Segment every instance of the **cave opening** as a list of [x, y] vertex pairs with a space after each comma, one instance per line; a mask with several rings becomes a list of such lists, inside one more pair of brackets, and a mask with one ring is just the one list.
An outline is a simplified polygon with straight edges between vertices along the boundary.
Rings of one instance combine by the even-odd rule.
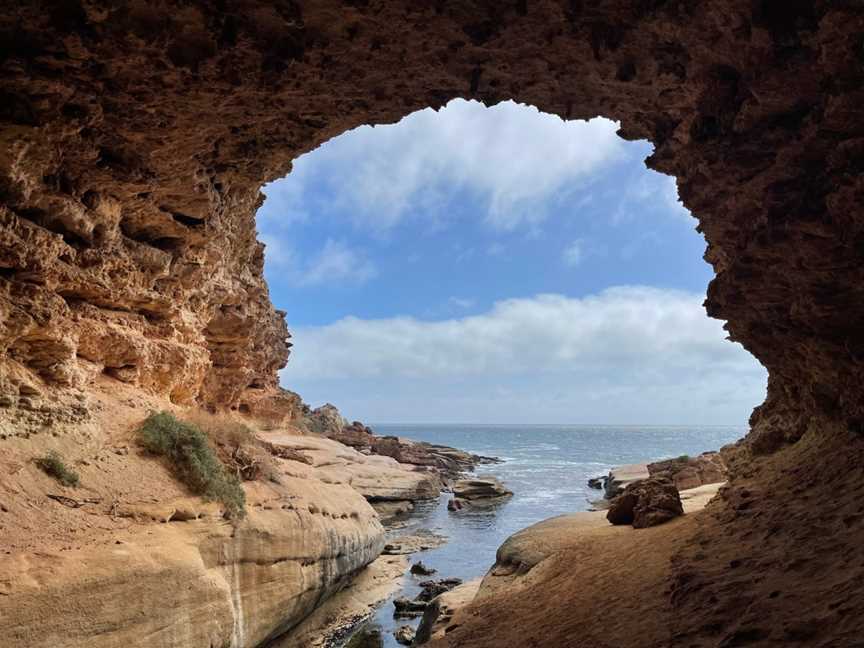
[[[654, 152], [646, 141], [626, 142], [617, 135], [620, 125], [609, 120], [568, 121], [510, 101], [491, 106], [457, 99], [436, 111], [420, 110], [391, 125], [356, 128], [293, 161], [291, 174], [264, 187], [265, 200], [256, 217], [259, 238], [266, 244], [264, 270], [273, 304], [285, 311], [295, 346], [280, 382], [315, 408], [333, 402], [348, 419], [364, 421], [378, 435], [459, 448], [479, 455], [509, 457], [502, 465], [476, 467], [514, 492], [506, 502], [477, 511], [448, 495], [414, 503], [412, 513], [394, 523], [399, 534], [433, 531], [449, 540], [421, 556], [423, 568], [470, 582], [483, 576], [511, 535], [548, 519], [602, 507], [615, 491], [625, 465], [641, 478], [643, 461], [665, 458], [681, 462], [735, 442], [745, 435], [748, 416], [765, 397], [765, 369], [704, 312], [705, 289], [714, 272], [702, 259], [705, 243], [688, 211], [679, 203], [674, 179], [645, 169], [643, 160]], [[383, 646], [396, 648], [395, 635], [429, 630], [408, 618], [393, 619], [393, 602], [426, 595], [410, 578], [357, 634], [380, 636]], [[688, 490], [724, 480], [723, 460], [713, 453], [681, 487], [688, 508], [701, 497]], [[603, 493], [587, 485], [603, 482]]]
[[[165, 644], [261, 642], [312, 610], [303, 604], [286, 620], [284, 601], [323, 600], [334, 581], [268, 577], [279, 570], [316, 568], [254, 551], [285, 526], [248, 527], [238, 543], [204, 547], [202, 556], [228, 556], [231, 581], [215, 576], [194, 553], [170, 552], [183, 582], [138, 578], [155, 560], [131, 560], [110, 540], [87, 555], [95, 528], [81, 521], [86, 510], [45, 508], [45, 477], [31, 470], [33, 455], [57, 444], [82, 461], [75, 467], [107, 496], [135, 491], [139, 500], [174, 482], [117, 445], [115, 410], [137, 417], [152, 397], [173, 407], [238, 408], [277, 419], [297, 414], [298, 402], [277, 389], [277, 373], [289, 355], [288, 332], [262, 281], [263, 256], [253, 231], [261, 184], [283, 176], [297, 157], [360, 123], [388, 124], [413, 111], [461, 97], [496, 104], [509, 97], [570, 120], [605, 115], [621, 121], [623, 139], [653, 141], [650, 168], [677, 176], [680, 195], [699, 220], [716, 274], [707, 291], [706, 309], [769, 370], [767, 398], [751, 417], [748, 437], [734, 448], [731, 482], [698, 523], [633, 536], [636, 542], [585, 543], [545, 562], [522, 590], [496, 593], [441, 642], [481, 648], [523, 641], [553, 645], [855, 645], [861, 634], [862, 441], [862, 240], [861, 37], [864, 15], [857, 3], [732, 1], [728, 3], [524, 0], [516, 2], [250, 2], [238, 3], [71, 3], [13, 2], [0, 18], [1, 107], [0, 220], [2, 227], [2, 431], [9, 471], [2, 471], [4, 547], [15, 554], [2, 598], [14, 626], [6, 635], [15, 647], [43, 643], [130, 645], [144, 636]], [[346, 488], [330, 510], [319, 501], [285, 509], [284, 516], [305, 516], [310, 531], [369, 518], [338, 506], [354, 497]], [[336, 552], [328, 577], [361, 567], [356, 551]], [[124, 398], [103, 409], [87, 405], [104, 385]], [[97, 477], [109, 460], [122, 467], [113, 483]], [[136, 349], [134, 372], [113, 354]], [[101, 566], [86, 576], [61, 564]], [[105, 462], [87, 455], [93, 446], [107, 449]], [[121, 369], [128, 384], [110, 377], [104, 367]], [[381, 333], [367, 329], [365, 340], [379, 343]], [[43, 588], [48, 554], [52, 583]], [[215, 314], [221, 331], [207, 336]], [[165, 596], [175, 585], [189, 596]], [[155, 537], [169, 526], [147, 526]], [[313, 588], [290, 590], [299, 579]], [[113, 506], [104, 523], [116, 525]]]
[[[511, 100], [488, 107], [479, 102], [456, 100], [436, 111], [426, 108], [390, 125], [356, 127], [295, 160], [292, 173], [263, 187], [267, 198], [256, 214], [259, 237], [265, 244], [265, 272], [272, 301], [286, 312], [294, 343], [291, 359], [281, 374], [283, 386], [300, 392], [310, 403], [339, 402], [351, 417], [374, 422], [480, 423], [727, 424], [743, 426], [754, 406], [764, 399], [765, 375], [761, 366], [738, 345], [728, 341], [720, 323], [707, 319], [702, 303], [713, 269], [702, 260], [706, 245], [688, 211], [679, 202], [674, 178], [645, 169], [643, 160], [654, 152], [646, 141], [627, 142], [617, 135], [621, 125], [606, 119], [568, 121]], [[527, 403], [519, 409], [510, 405], [514, 397]]]

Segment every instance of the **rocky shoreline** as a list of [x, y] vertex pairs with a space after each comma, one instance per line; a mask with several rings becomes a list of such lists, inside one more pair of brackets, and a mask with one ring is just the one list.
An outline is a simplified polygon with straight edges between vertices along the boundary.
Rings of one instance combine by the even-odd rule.
[[[687, 455], [645, 463], [629, 464], [614, 467], [606, 474], [588, 480], [589, 488], [603, 491], [603, 500], [610, 501], [622, 493], [630, 485], [649, 478], [666, 478], [671, 480], [679, 491], [695, 488], [702, 485], [726, 481], [729, 471], [726, 457], [732, 450], [724, 448], [719, 451], [706, 451], [695, 457], [691, 457]], [[602, 500], [594, 500], [591, 504], [603, 506]]]
[[[336, 472], [348, 473], [351, 486], [359, 491], [378, 514], [387, 535], [380, 557], [360, 572], [345, 588], [327, 601], [291, 633], [273, 643], [273, 648], [362, 648], [379, 645], [378, 629], [364, 627], [375, 612], [399, 587], [406, 576], [431, 576], [419, 560], [408, 569], [410, 556], [443, 545], [448, 539], [427, 529], [415, 529], [410, 534], [399, 533], [410, 519], [417, 503], [436, 499], [443, 493], [453, 493], [447, 507], [453, 511], [469, 508], [487, 508], [497, 506], [513, 494], [495, 477], [470, 475], [479, 465], [501, 463], [499, 458], [477, 455], [447, 446], [422, 442], [395, 436], [379, 436], [369, 427], [357, 421], [347, 422], [334, 405], [328, 404], [313, 410], [306, 409], [296, 425], [307, 434], [289, 438], [279, 433], [266, 433], [261, 436], [273, 445], [304, 456], [313, 466], [322, 465], [330, 470], [342, 460], [346, 462]], [[463, 584], [457, 577], [420, 581], [421, 593], [412, 600], [402, 597], [393, 600], [395, 618], [423, 618], [427, 607], [441, 595]], [[415, 629], [409, 625], [397, 629], [397, 642], [413, 646]], [[376, 476], [371, 476], [356, 465], [363, 465], [362, 457], [376, 466]], [[386, 569], [379, 564], [385, 561], [389, 564]]]
[[[346, 617], [340, 632], [344, 636], [395, 588], [408, 567], [404, 555], [381, 556], [390, 540], [381, 518], [398, 520], [398, 512], [383, 512], [391, 504], [405, 513], [418, 502], [436, 499], [459, 476], [488, 460], [452, 449], [366, 435], [372, 445], [389, 448], [390, 454], [376, 454], [369, 448], [350, 447], [320, 432], [321, 413], [301, 406], [279, 424], [245, 417], [215, 416], [193, 409], [186, 409], [101, 377], [90, 394], [91, 417], [86, 424], [72, 426], [64, 436], [18, 436], [6, 441], [0, 476], [0, 511], [5, 553], [0, 569], [5, 645], [11, 648], [139, 645], [142, 635], [163, 648], [183, 648], [194, 645], [257, 646], [298, 633], [320, 634], [337, 616]], [[140, 428], [147, 411], [163, 411], [200, 429], [221, 464], [235, 474], [241, 490], [242, 517], [230, 520], [222, 503], [195, 496], [172, 472], [171, 465], [140, 446]], [[62, 484], [39, 468], [35, 460], [50, 450], [76, 478], [75, 484]], [[166, 589], [184, 593], [181, 598], [164, 597]], [[323, 429], [338, 437], [343, 430]]]
[[[609, 510], [573, 514], [542, 521], [511, 536], [498, 550], [498, 558], [485, 577], [464, 583], [458, 578], [427, 578], [435, 573], [420, 561], [413, 563], [410, 573], [417, 581], [420, 591], [413, 599], [402, 596], [392, 599], [395, 619], [421, 619], [418, 626], [399, 624], [392, 633], [397, 642], [407, 646], [418, 646], [444, 639], [448, 632], [458, 627], [460, 616], [471, 606], [485, 607], [497, 594], [514, 592], [526, 581], [525, 576], [541, 563], [585, 538], [614, 533], [622, 523], [637, 529], [659, 525], [683, 514], [698, 512], [716, 495], [726, 480], [726, 467], [719, 452], [706, 452], [694, 458], [684, 456], [648, 463], [618, 466], [602, 477], [589, 480], [592, 488], [602, 487], [609, 496]], [[495, 505], [512, 494], [497, 479], [469, 478], [455, 482], [452, 487], [454, 497], [448, 503], [449, 511], [458, 511], [465, 507], [486, 507]], [[336, 645], [354, 648], [375, 648], [382, 645], [382, 629], [372, 626], [362, 626], [349, 642]], [[412, 538], [407, 553], [423, 549], [422, 538]], [[394, 543], [392, 553], [403, 554], [402, 546]]]
[[[166, 407], [166, 403], [111, 387], [97, 393], [96, 424], [87, 432], [107, 450], [85, 455], [86, 444], [57, 446], [80, 474], [81, 488], [59, 486], [37, 470], [24, 469], [35, 448], [26, 437], [10, 441], [6, 474], [0, 475], [4, 508], [21, 514], [4, 518], [9, 555], [0, 572], [4, 610], [13, 621], [7, 634], [10, 647], [89, 645], [110, 648], [147, 634], [158, 638], [159, 645], [178, 648], [205, 642], [235, 646], [269, 645], [279, 648], [339, 648], [353, 640], [382, 603], [398, 592], [412, 562], [408, 556], [447, 541], [434, 534], [403, 530], [415, 507], [450, 493], [450, 510], [496, 507], [512, 494], [498, 480], [472, 474], [478, 467], [497, 460], [452, 448], [375, 434], [366, 425], [346, 422], [331, 405], [314, 410], [301, 406], [288, 422], [263, 427], [242, 419], [250, 438], [236, 441], [238, 420], [196, 418], [213, 435], [216, 448], [233, 463], [242, 479], [247, 512], [243, 521], [228, 522], [218, 504], [189, 496], [162, 464], [135, 445], [142, 410]], [[551, 520], [516, 534], [499, 548], [498, 560], [480, 584], [462, 584], [441, 573], [430, 579], [420, 566], [409, 578], [430, 580], [425, 596], [401, 604], [422, 620], [413, 639], [404, 627], [400, 638], [415, 645], [436, 640], [458, 624], [459, 609], [508, 588], [550, 555], [549, 551], [589, 534], [618, 532], [598, 513]], [[703, 505], [717, 489], [683, 488], [722, 474], [722, 452], [615, 469], [603, 478], [603, 487], [626, 491], [634, 485], [662, 478], [679, 491], [683, 513]], [[160, 596], [166, 585], [188, 592], [179, 605]], [[526, 550], [525, 540], [539, 532], [544, 539]], [[113, 601], [127, 601], [127, 610], [120, 617]], [[37, 524], [44, 532], [36, 544], [30, 532]], [[86, 599], [95, 604], [84, 612], [74, 602]], [[178, 417], [194, 416], [187, 410], [174, 409]], [[104, 629], [111, 618], [115, 629]]]

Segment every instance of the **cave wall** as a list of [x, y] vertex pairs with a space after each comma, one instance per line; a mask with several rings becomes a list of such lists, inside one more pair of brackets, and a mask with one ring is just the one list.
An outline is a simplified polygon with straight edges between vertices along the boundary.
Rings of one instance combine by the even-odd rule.
[[262, 276], [263, 246], [256, 241], [254, 219], [262, 183], [286, 175], [294, 157], [359, 124], [393, 122], [410, 112], [461, 97], [493, 103], [510, 98], [572, 120], [602, 115], [621, 121], [623, 138], [652, 140], [656, 148], [647, 166], [678, 177], [680, 197], [699, 220], [716, 276], [709, 288], [706, 310], [769, 369], [769, 396], [753, 417], [753, 448], [766, 452], [798, 437], [814, 415], [858, 429], [864, 424], [864, 401], [856, 390], [863, 377], [864, 229], [858, 210], [864, 184], [864, 74], [864, 8], [854, 2], [743, 0], [707, 3], [694, 0], [509, 0], [196, 1], [192, 2], [61, 0], [5, 3], [0, 25], [0, 346], [4, 415], [20, 423], [75, 410], [42, 403], [75, 394], [100, 373], [183, 403], [277, 412], [297, 405], [277, 388], [277, 370], [286, 362], [290, 345], [283, 314], [273, 309]]

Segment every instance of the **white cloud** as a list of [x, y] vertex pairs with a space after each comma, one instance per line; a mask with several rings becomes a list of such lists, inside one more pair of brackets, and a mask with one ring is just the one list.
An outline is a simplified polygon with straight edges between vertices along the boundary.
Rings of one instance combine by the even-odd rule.
[[368, 320], [348, 317], [326, 326], [294, 329], [295, 350], [282, 381], [314, 401], [317, 396], [342, 403], [355, 416], [378, 420], [573, 422], [704, 423], [745, 422], [750, 410], [764, 397], [765, 371], [742, 347], [727, 341], [720, 322], [707, 318], [696, 294], [638, 286], [622, 286], [578, 299], [550, 294], [498, 302], [488, 312], [475, 316], [430, 322], [408, 317]]
[[[429, 108], [415, 113], [394, 125], [357, 128], [328, 142], [313, 153], [296, 159], [291, 176], [267, 186], [264, 191], [279, 205], [271, 207], [290, 214], [305, 214], [309, 204], [317, 200], [317, 210], [349, 210], [357, 225], [384, 231], [421, 212], [428, 218], [445, 220], [451, 217], [444, 205], [458, 190], [476, 193], [485, 209], [484, 219], [492, 227], [505, 230], [541, 222], [547, 217], [548, 200], [589, 181], [591, 176], [623, 155], [625, 142], [616, 136], [617, 124], [604, 118], [568, 122], [530, 107], [508, 101], [488, 109], [480, 103], [455, 100], [437, 113]], [[329, 188], [312, 196], [311, 186]]]
[[377, 268], [364, 252], [350, 247], [340, 240], [327, 239], [319, 252], [305, 260], [281, 238], [267, 234], [258, 236], [265, 243], [268, 263], [291, 281], [301, 286], [314, 286], [337, 282], [361, 284], [377, 276]]
[[562, 254], [562, 259], [564, 264], [569, 267], [575, 267], [583, 260], [583, 246], [581, 240], [575, 240], [565, 248]]
[[377, 271], [373, 263], [360, 253], [348, 247], [345, 243], [331, 239], [328, 239], [320, 252], [312, 259], [300, 278], [300, 282], [305, 285], [319, 285], [325, 283], [337, 281], [347, 281], [353, 283], [363, 283], [377, 275]]
[[676, 218], [685, 219], [692, 222], [692, 215], [684, 206], [679, 199], [676, 178], [649, 170], [630, 182], [621, 191], [617, 208], [612, 214], [612, 221], [618, 223], [627, 222], [647, 214], [669, 216]]
[[348, 317], [326, 326], [295, 329], [294, 335], [297, 351], [289, 374], [297, 378], [354, 377], [387, 374], [393, 375], [466, 374], [555, 370], [593, 367], [605, 371], [614, 366], [633, 372], [725, 366], [751, 366], [754, 360], [739, 347], [726, 341], [721, 323], [706, 316], [699, 297], [691, 293], [640, 286], [622, 286], [578, 299], [552, 294], [497, 302], [488, 313], [459, 319], [429, 322], [408, 317], [368, 320]]

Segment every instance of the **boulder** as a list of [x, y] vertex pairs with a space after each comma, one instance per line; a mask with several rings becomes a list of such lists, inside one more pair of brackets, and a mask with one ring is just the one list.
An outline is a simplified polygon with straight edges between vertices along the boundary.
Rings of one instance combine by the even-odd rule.
[[437, 570], [426, 566], [422, 561], [418, 561], [418, 562], [412, 565], [410, 569], [410, 573], [414, 575], [428, 576], [434, 574]]
[[453, 488], [454, 499], [474, 505], [481, 504], [485, 501], [493, 500], [497, 501], [504, 498], [512, 496], [512, 491], [508, 490], [497, 478], [490, 476], [479, 476], [474, 478], [459, 480], [454, 483]]
[[604, 476], [594, 478], [590, 478], [587, 483], [589, 488], [600, 490], [605, 488], [605, 483], [607, 478]]
[[403, 625], [396, 629], [393, 634], [395, 639], [400, 645], [411, 646], [414, 640], [415, 634], [415, 629], [408, 625]]
[[643, 528], [661, 524], [675, 517], [683, 515], [684, 511], [678, 491], [671, 480], [664, 478], [650, 478], [629, 485], [624, 492], [613, 500], [607, 513], [607, 520], [615, 525], [622, 525], [631, 524], [635, 528]]
[[307, 428], [314, 433], [329, 437], [336, 435], [346, 426], [347, 422], [341, 415], [338, 409], [334, 405], [327, 403], [308, 414], [304, 419]]
[[394, 610], [394, 618], [416, 618], [422, 616], [429, 602], [418, 600], [412, 600], [405, 597], [401, 597], [393, 600]]

